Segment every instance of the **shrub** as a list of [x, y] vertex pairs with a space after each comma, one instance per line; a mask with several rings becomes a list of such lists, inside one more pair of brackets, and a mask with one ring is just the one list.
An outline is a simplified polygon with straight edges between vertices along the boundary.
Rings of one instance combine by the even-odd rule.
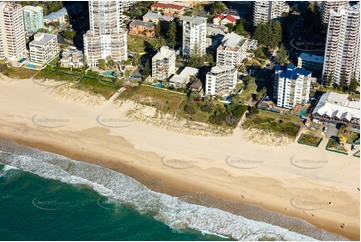
[[190, 114], [194, 114], [196, 112], [195, 108], [191, 105], [187, 104], [188, 105], [185, 105], [184, 109], [185, 113]]

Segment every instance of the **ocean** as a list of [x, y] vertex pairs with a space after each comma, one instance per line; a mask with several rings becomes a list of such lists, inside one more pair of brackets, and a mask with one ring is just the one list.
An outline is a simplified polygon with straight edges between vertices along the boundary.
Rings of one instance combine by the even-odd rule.
[[264, 222], [253, 220], [215, 208], [189, 203], [182, 199], [153, 191], [132, 178], [120, 173], [95, 165], [69, 159], [59, 155], [42, 151], [0, 139], [0, 240], [179, 240], [314, 240], [314, 238], [328, 240], [339, 240], [343, 237], [320, 230], [312, 236], [306, 235]]

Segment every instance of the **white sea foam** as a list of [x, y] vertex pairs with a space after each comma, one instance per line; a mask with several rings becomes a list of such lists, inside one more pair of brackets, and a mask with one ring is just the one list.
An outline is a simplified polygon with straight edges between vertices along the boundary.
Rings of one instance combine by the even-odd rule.
[[[66, 183], [75, 184], [83, 184], [92, 188], [101, 194], [110, 198], [130, 205], [142, 213], [149, 213], [154, 214], [154, 218], [165, 223], [175, 229], [181, 229], [188, 228], [209, 233], [232, 238], [239, 240], [257, 240], [264, 237], [271, 238], [278, 240], [316, 240], [308, 236], [293, 232], [281, 227], [262, 222], [252, 220], [214, 208], [210, 208], [181, 201], [179, 198], [152, 191], [137, 181], [125, 175], [99, 166], [68, 159], [64, 157], [45, 152], [38, 152], [25, 155], [11, 154], [7, 154], [5, 161], [6, 164], [38, 175], [47, 178], [59, 180]], [[340, 240], [341, 236], [333, 235], [322, 230], [317, 236], [318, 239], [327, 240]]]

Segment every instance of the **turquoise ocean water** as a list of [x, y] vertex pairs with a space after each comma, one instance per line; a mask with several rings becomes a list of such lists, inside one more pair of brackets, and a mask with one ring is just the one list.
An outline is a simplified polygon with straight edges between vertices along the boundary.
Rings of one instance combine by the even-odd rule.
[[[266, 238], [276, 240], [311, 240], [315, 238], [326, 240], [338, 240], [342, 237], [318, 229], [310, 230], [310, 225], [301, 220], [297, 222], [299, 230], [290, 231], [284, 228], [265, 222], [253, 220], [212, 207], [206, 207], [190, 203], [183, 199], [152, 191], [137, 181], [123, 174], [98, 166], [78, 161], [72, 160], [62, 156], [16, 144], [8, 141], [0, 140], [0, 240], [260, 240]], [[269, 218], [275, 216], [264, 214]]]

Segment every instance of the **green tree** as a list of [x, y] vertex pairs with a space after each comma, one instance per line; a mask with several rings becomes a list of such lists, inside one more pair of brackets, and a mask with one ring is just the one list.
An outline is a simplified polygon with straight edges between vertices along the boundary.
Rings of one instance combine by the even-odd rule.
[[148, 59], [145, 63], [144, 69], [143, 72], [143, 77], [145, 78], [149, 76], [151, 71], [150, 66], [150, 59]]
[[227, 23], [225, 26], [227, 27], [229, 32], [233, 32], [232, 31], [234, 27], [232, 23]]
[[168, 39], [168, 45], [172, 48], [174, 48], [176, 44], [176, 37], [177, 31], [176, 24], [175, 22], [171, 22], [167, 36], [168, 37], [167, 41]]
[[210, 13], [213, 15], [218, 13], [222, 13], [226, 8], [226, 6], [220, 1], [217, 1], [213, 2], [213, 3], [210, 9]]
[[159, 39], [161, 36], [161, 28], [160, 21], [157, 25], [156, 23], [156, 35]]
[[327, 81], [327, 86], [330, 87], [332, 85], [333, 81], [333, 73], [332, 70], [328, 76]]
[[339, 87], [341, 91], [345, 91], [346, 87], [346, 76], [344, 72], [341, 74], [339, 85]]
[[63, 35], [64, 35], [64, 37], [68, 40], [73, 40], [73, 39], [76, 35], [76, 33], [72, 30], [68, 30], [66, 31], [65, 31]]
[[111, 56], [108, 56], [107, 59], [106, 63], [107, 61], [107, 65], [109, 68], [113, 68], [115, 65], [115, 63]]
[[101, 70], [105, 70], [106, 68], [106, 61], [103, 59], [99, 59], [98, 61], [99, 67]]
[[196, 112], [195, 108], [191, 105], [190, 104], [186, 104], [184, 108], [184, 112], [188, 114], [194, 114]]
[[282, 40], [282, 28], [280, 23], [276, 21], [277, 22], [272, 22], [270, 21], [266, 23], [262, 23], [258, 24], [253, 35], [254, 39], [258, 40], [259, 44], [265, 46], [272, 48], [273, 48], [277, 47]]
[[203, 5], [199, 3], [198, 3], [193, 6], [192, 15], [195, 16], [199, 16], [200, 14], [204, 9]]
[[240, 35], [244, 33], [244, 26], [242, 22], [238, 23], [234, 28], [234, 31], [235, 33]]
[[355, 73], [354, 72], [349, 86], [349, 91], [351, 92], [355, 92], [357, 89], [359, 85], [358, 81], [357, 81]]
[[275, 61], [277, 64], [284, 65], [288, 64], [289, 60], [288, 62], [288, 54], [286, 49], [284, 45], [282, 43], [281, 46], [275, 59]]

